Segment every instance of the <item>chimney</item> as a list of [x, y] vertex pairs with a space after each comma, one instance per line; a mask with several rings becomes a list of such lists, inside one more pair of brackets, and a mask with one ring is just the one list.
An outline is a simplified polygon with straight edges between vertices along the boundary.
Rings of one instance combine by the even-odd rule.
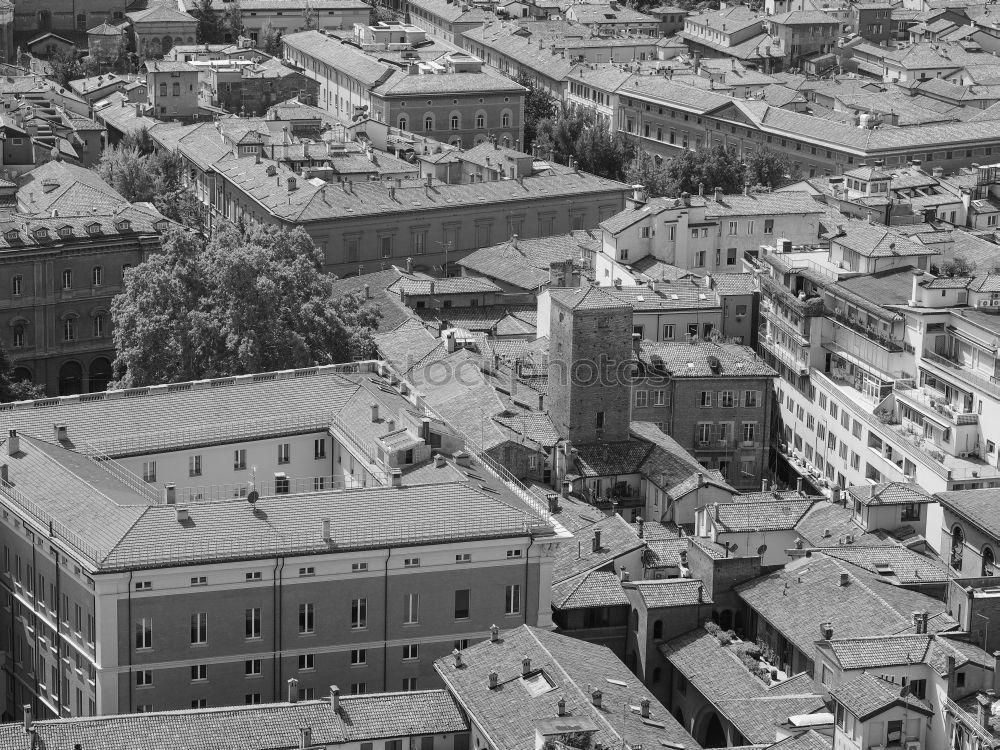
[[32, 708], [30, 704], [25, 704], [23, 707], [23, 724], [25, 733], [29, 733], [33, 732], [32, 719]]
[[621, 582], [629, 582], [630, 578], [629, 572], [627, 568], [623, 566], [620, 570], [620, 578]]
[[522, 658], [522, 676], [528, 676], [531, 672], [531, 660], [527, 655]]
[[307, 750], [312, 744], [311, 728], [305, 727], [299, 727], [299, 750]]
[[377, 403], [373, 402], [372, 401], [371, 405], [371, 420], [374, 424], [379, 421], [379, 407]]
[[850, 581], [850, 573], [844, 572], [840, 574], [839, 580], [839, 584], [841, 587], [845, 587], [849, 585]]
[[640, 714], [642, 718], [650, 718], [650, 699], [646, 697], [643, 697], [640, 702]]
[[363, 298], [367, 300], [371, 299], [371, 290], [369, 284], [365, 284], [363, 287]]
[[68, 440], [68, 430], [67, 425], [63, 424], [54, 424], [54, 434], [56, 442], [62, 442]]
[[330, 706], [333, 713], [335, 714], [339, 713], [340, 701], [340, 691], [339, 687], [335, 685], [331, 685], [329, 694]]
[[567, 715], [566, 708], [566, 704], [565, 697], [561, 696], [558, 701], [557, 706], [557, 715], [562, 717]]
[[164, 485], [163, 492], [163, 500], [166, 505], [176, 505], [176, 485], [173, 483], [168, 483]]
[[517, 392], [518, 380], [517, 373], [518, 363], [515, 362], [511, 368], [509, 380], [509, 396], [513, 399]]
[[914, 630], [915, 634], [921, 634], [921, 613], [916, 611], [911, 614], [912, 623]]
[[644, 520], [641, 516], [636, 519], [638, 530], [638, 536], [640, 539], [644, 538]]
[[455, 351], [455, 330], [449, 330], [446, 334], [446, 349], [449, 354]]
[[452, 654], [454, 658], [455, 668], [463, 668], [463, 663], [462, 654], [460, 650], [456, 648], [457, 649], [453, 649]]
[[491, 642], [495, 643], [499, 642], [500, 638], [500, 631], [499, 627], [494, 624], [490, 629], [490, 636]]
[[9, 456], [14, 456], [20, 452], [20, 438], [16, 430], [10, 430], [7, 445], [7, 451]]
[[391, 487], [402, 487], [402, 471], [399, 469], [392, 469], [391, 476]]
[[0, 486], [4, 486], [9, 484], [9, 468], [7, 464], [0, 464]]
[[298, 697], [298, 693], [297, 689], [298, 685], [298, 680], [295, 678], [290, 678], [287, 682], [287, 689], [288, 687], [287, 695], [288, 703], [297, 703]]
[[189, 520], [190, 518], [189, 510], [185, 507], [176, 507], [176, 519], [179, 523], [183, 523]]
[[434, 463], [436, 468], [441, 468], [445, 466], [447, 462], [445, 457], [441, 454], [435, 454], [434, 459]]
[[721, 202], [723, 197], [723, 193], [722, 188], [718, 186], [714, 188], [714, 198], [716, 202]]
[[926, 610], [921, 613], [921, 634], [928, 634], [928, 626], [929, 614]]
[[296, 178], [293, 176], [288, 176], [286, 179], [288, 193], [294, 191], [297, 187], [296, 182]]
[[564, 479], [561, 484], [561, 493], [562, 497], [569, 497], [572, 491], [572, 480]]
[[924, 272], [919, 269], [914, 269], [912, 273], [912, 280], [910, 300], [908, 304], [911, 306], [917, 306], [919, 298], [918, 293]]
[[433, 175], [431, 174], [427, 174], [426, 177], [426, 187], [430, 188], [431, 187], [433, 186]]
[[833, 632], [832, 623], [828, 622], [824, 622], [820, 624], [820, 628], [821, 638], [828, 641], [833, 639]]
[[592, 549], [595, 553], [601, 550], [601, 532], [599, 529], [594, 531], [592, 542]]
[[992, 706], [996, 698], [996, 694], [994, 690], [990, 689], [983, 693], [977, 694], [977, 716], [978, 722], [982, 728], [988, 731], [992, 731], [990, 724], [992, 716]]
[[601, 690], [596, 689], [592, 692], [591, 696], [593, 704], [596, 708], [601, 708], [602, 699], [603, 695]]
[[764, 478], [762, 481], [762, 485], [761, 490], [763, 492], [767, 492], [768, 490], [768, 486], [769, 484], [768, 479]]
[[489, 689], [496, 689], [498, 685], [498, 674], [496, 670], [491, 670], [489, 674]]
[[796, 481], [796, 492], [800, 495], [804, 495], [803, 488], [803, 479], [800, 475]]
[[324, 518], [322, 521], [322, 526], [323, 540], [328, 543], [332, 541], [331, 528], [331, 520], [328, 518]]
[[538, 410], [543, 411], [545, 407], [545, 397], [543, 393], [538, 393]]
[[636, 184], [631, 186], [633, 195], [632, 196], [633, 201], [638, 204], [645, 204], [646, 200], [646, 195], [644, 186], [641, 184]]
[[407, 257], [405, 267], [407, 273], [412, 275], [413, 269], [413, 261], [412, 257]]

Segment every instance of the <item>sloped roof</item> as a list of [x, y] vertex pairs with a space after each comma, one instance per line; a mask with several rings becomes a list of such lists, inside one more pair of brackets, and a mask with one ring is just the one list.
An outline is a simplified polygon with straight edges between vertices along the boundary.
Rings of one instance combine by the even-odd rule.
[[580, 260], [582, 256], [595, 252], [601, 244], [600, 239], [592, 230], [587, 230], [549, 237], [511, 240], [485, 248], [478, 249], [457, 261], [458, 265], [473, 272], [525, 290], [533, 290], [550, 283], [550, 263], [570, 260]]
[[802, 500], [778, 501], [763, 503], [731, 503], [714, 505], [712, 511], [716, 524], [721, 531], [728, 532], [773, 531], [793, 529], [813, 504], [811, 498]]
[[[552, 579], [554, 585], [575, 577], [584, 571], [613, 568], [613, 564], [615, 560], [644, 547], [645, 543], [621, 516], [614, 514], [602, 518], [579, 533], [576, 548], [571, 544], [561, 545], [557, 551], [553, 568]], [[594, 551], [593, 542], [596, 532], [600, 532], [601, 538], [599, 550]]]
[[665, 608], [714, 603], [709, 592], [701, 581], [697, 579], [677, 578], [667, 579], [640, 581], [627, 585], [634, 588], [642, 599], [647, 609]]
[[591, 570], [553, 585], [551, 601], [553, 608], [560, 610], [583, 609], [595, 607], [629, 606], [629, 599], [625, 594], [619, 576], [612, 570]]
[[[772, 378], [777, 376], [777, 372], [756, 355], [752, 348], [736, 344], [705, 342], [691, 343], [642, 341], [641, 346], [640, 361], [655, 372], [665, 372], [674, 378], [709, 378], [718, 379], [749, 378]], [[718, 361], [717, 367], [711, 362], [712, 358]]]
[[907, 693], [903, 698], [900, 686], [873, 675], [865, 673], [831, 690], [831, 697], [846, 708], [860, 720], [865, 721], [895, 706], [904, 706], [908, 709], [931, 717], [933, 713], [927, 702]]

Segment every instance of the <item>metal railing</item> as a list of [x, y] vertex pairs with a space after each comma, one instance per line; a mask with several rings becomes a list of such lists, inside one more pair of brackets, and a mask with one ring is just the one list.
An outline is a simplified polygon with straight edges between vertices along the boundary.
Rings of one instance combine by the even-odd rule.
[[997, 745], [1000, 739], [991, 732], [984, 728], [977, 718], [964, 710], [950, 698], [946, 697], [944, 699], [945, 710], [954, 715], [956, 721], [960, 721], [964, 725], [965, 729], [969, 731], [986, 743], [986, 746], [991, 748]]
[[347, 424], [335, 415], [326, 420], [329, 427], [337, 430], [337, 436], [342, 438], [342, 442], [346, 443], [349, 448], [360, 454], [360, 458], [368, 462], [366, 469], [376, 480], [386, 485], [390, 483], [390, 470], [388, 464], [384, 461], [380, 461], [375, 454], [369, 447], [364, 445], [356, 437]]
[[154, 504], [160, 501], [159, 494], [155, 489], [126, 467], [103, 452], [84, 442], [76, 440], [73, 447], [80, 453], [99, 463], [102, 468], [124, 485], [145, 499], [149, 503]]
[[522, 482], [518, 479], [503, 465], [491, 457], [477, 444], [467, 438], [465, 440], [467, 448], [485, 468], [503, 482], [545, 523], [551, 523], [551, 515], [546, 505]]
[[96, 563], [100, 562], [106, 552], [102, 551], [85, 541], [82, 536], [71, 530], [48, 513], [8, 483], [0, 480], [0, 496], [13, 504], [19, 510], [28, 514], [45, 529], [47, 528], [49, 538], [57, 538], [65, 541], [85, 557]]
[[941, 355], [930, 351], [922, 351], [921, 360], [938, 366], [967, 384], [985, 391], [996, 398], [1000, 398], [1000, 385], [995, 377], [988, 377], [977, 374], [967, 369], [957, 362]]
[[209, 485], [176, 487], [176, 503], [180, 504], [221, 501], [246, 498], [251, 487], [257, 491], [261, 497], [288, 494], [299, 494], [329, 491], [339, 491], [362, 488], [376, 485], [366, 485], [363, 481], [349, 475], [323, 475], [323, 476], [289, 477], [283, 481], [275, 481], [273, 477], [267, 477], [250, 482], [217, 484]]
[[880, 346], [890, 352], [904, 352], [904, 347], [902, 341], [896, 341], [878, 332], [872, 327], [865, 326], [841, 313], [833, 312], [827, 312], [826, 317], [833, 322], [863, 336], [873, 343]]
[[894, 385], [895, 392], [900, 396], [926, 409], [946, 418], [957, 425], [977, 424], [978, 420], [978, 415], [970, 410], [959, 408], [950, 403], [944, 394], [934, 397], [920, 388], [902, 386], [899, 380]]

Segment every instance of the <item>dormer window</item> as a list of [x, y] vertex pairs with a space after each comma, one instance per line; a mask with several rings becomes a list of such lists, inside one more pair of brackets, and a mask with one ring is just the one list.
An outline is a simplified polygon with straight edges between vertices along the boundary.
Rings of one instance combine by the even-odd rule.
[[168, 221], [164, 219], [160, 219], [154, 223], [154, 229], [159, 233], [165, 232], [168, 226]]
[[19, 241], [20, 235], [19, 231], [15, 229], [9, 230], [4, 233], [4, 237], [6, 241], [10, 242], [14, 242]]
[[128, 219], [123, 219], [115, 222], [115, 226], [117, 231], [122, 232], [127, 232], [131, 231], [131, 223]]
[[41, 241], [48, 240], [49, 236], [48, 228], [40, 227], [33, 230], [33, 237], [37, 240]]
[[58, 233], [61, 238], [68, 238], [73, 236], [73, 229], [69, 226], [64, 226], [59, 228]]

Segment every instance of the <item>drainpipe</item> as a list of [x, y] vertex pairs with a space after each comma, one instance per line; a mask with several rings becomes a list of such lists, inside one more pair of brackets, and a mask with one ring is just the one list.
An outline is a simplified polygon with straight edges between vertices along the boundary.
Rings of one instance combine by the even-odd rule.
[[387, 650], [388, 646], [387, 639], [388, 603], [388, 578], [389, 564], [392, 552], [392, 547], [387, 548], [387, 555], [385, 564], [384, 583], [383, 627], [383, 691], [387, 691], [387, 673], [388, 655]]
[[282, 689], [281, 606], [282, 600], [282, 581], [284, 562], [284, 556], [275, 557], [275, 565], [272, 582], [273, 602], [272, 652], [274, 663], [274, 702], [281, 701]]

